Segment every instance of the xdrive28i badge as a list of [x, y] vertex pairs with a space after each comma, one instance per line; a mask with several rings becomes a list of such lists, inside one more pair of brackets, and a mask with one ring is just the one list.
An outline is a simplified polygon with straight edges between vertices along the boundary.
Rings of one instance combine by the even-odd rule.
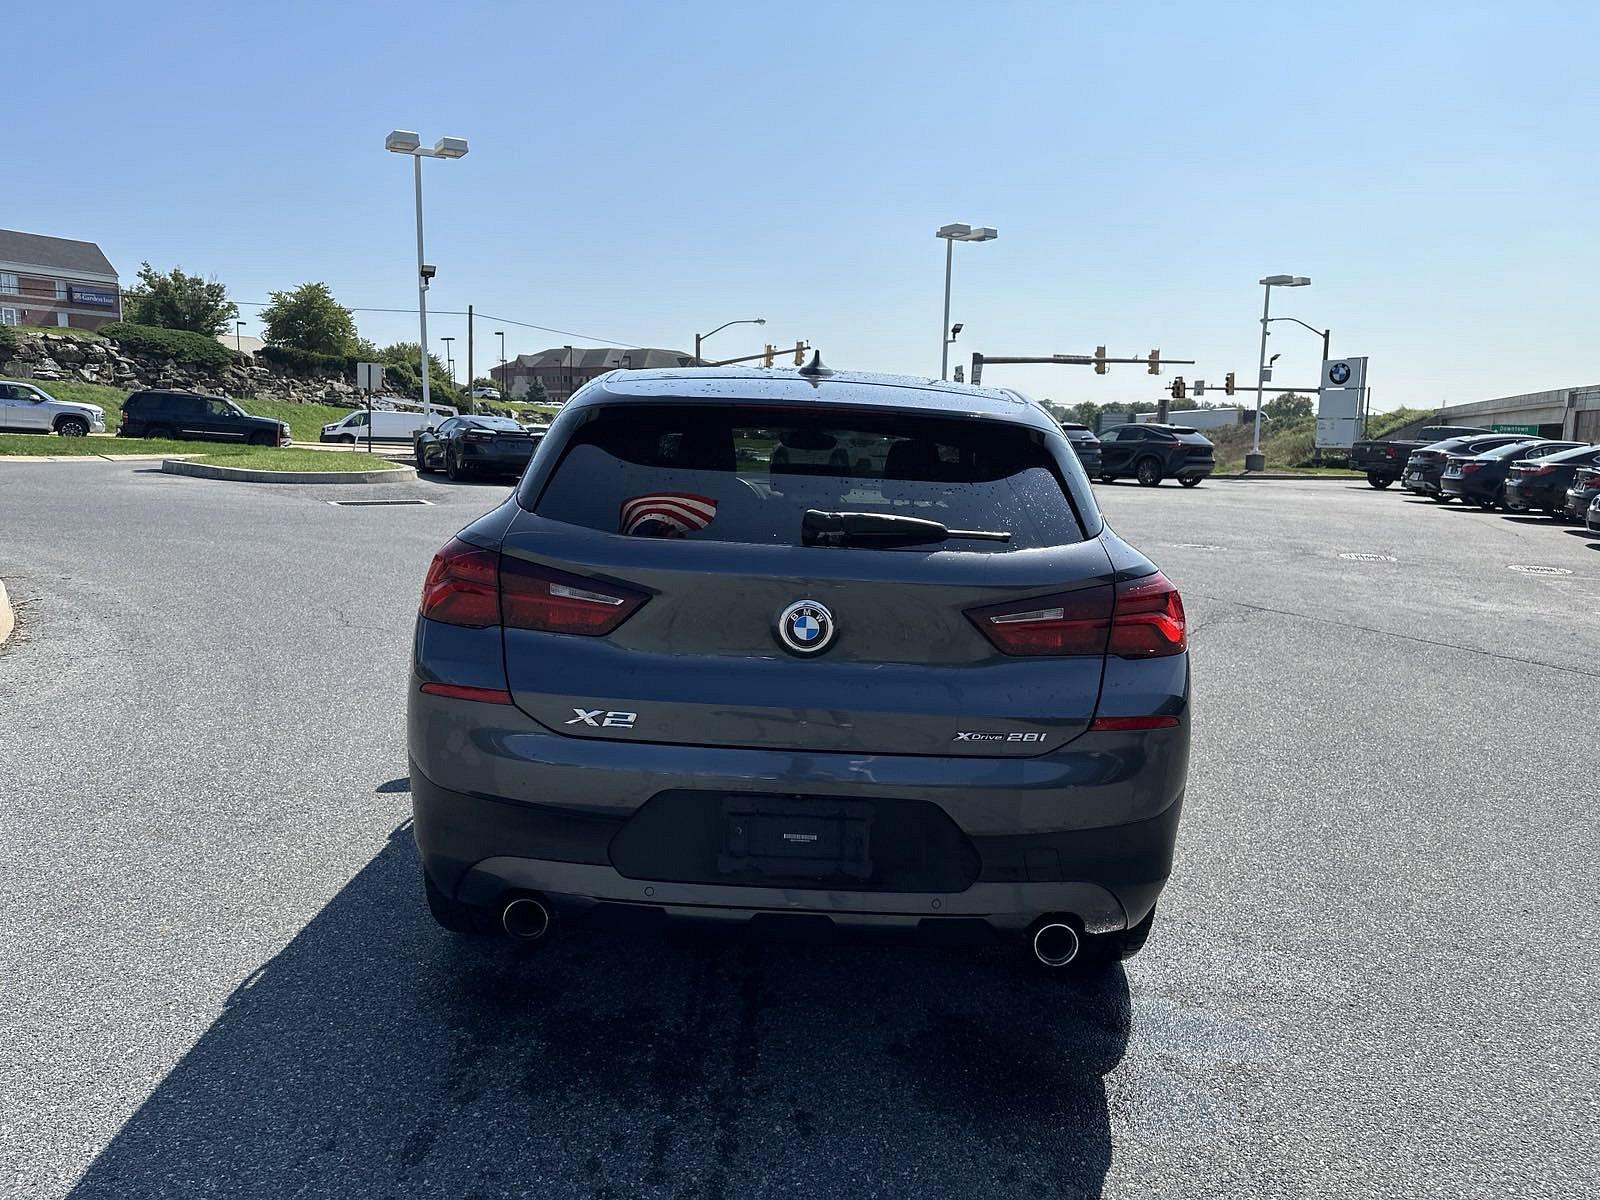
[[815, 600], [801, 600], [790, 605], [782, 611], [777, 622], [777, 635], [784, 648], [798, 655], [810, 655], [824, 650], [832, 641], [836, 628], [833, 616], [825, 606]]

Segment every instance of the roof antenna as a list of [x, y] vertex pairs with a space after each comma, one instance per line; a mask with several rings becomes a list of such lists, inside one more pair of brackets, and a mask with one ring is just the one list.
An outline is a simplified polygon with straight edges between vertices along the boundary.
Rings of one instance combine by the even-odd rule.
[[835, 372], [824, 366], [820, 357], [820, 351], [814, 351], [812, 359], [810, 363], [800, 368], [797, 373], [801, 376], [815, 378], [830, 376]]

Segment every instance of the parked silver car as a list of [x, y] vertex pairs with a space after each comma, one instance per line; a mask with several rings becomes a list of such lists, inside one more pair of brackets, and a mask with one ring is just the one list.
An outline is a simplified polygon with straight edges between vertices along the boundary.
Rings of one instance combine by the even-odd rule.
[[37, 386], [19, 382], [0, 382], [0, 432], [52, 433], [72, 437], [105, 432], [104, 410], [96, 405], [58, 400]]

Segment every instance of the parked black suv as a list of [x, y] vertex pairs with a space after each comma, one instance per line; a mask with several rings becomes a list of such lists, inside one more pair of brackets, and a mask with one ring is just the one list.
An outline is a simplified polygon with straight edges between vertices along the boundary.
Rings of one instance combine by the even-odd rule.
[[284, 446], [291, 442], [289, 426], [282, 422], [249, 414], [229, 399], [182, 391], [150, 389], [132, 393], [124, 403], [118, 436], [193, 439]]
[[1059, 423], [1061, 428], [1088, 474], [1093, 475], [1098, 471], [1101, 456], [1099, 439], [1087, 425], [1064, 421]]
[[1183, 486], [1194, 487], [1214, 470], [1214, 445], [1194, 428], [1167, 424], [1146, 423], [1117, 426], [1103, 432], [1100, 442], [1101, 460], [1096, 474], [1103, 483], [1120, 476], [1133, 475], [1142, 486], [1157, 486], [1164, 478], [1175, 477]]

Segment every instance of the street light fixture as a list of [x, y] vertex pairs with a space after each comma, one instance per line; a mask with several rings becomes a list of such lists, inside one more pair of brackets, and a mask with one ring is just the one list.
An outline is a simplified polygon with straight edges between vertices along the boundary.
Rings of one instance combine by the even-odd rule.
[[241, 334], [242, 328], [248, 323], [244, 320], [237, 320], [234, 322], [236, 329], [236, 351], [242, 355], [242, 338]]
[[498, 330], [493, 333], [500, 338], [500, 368], [499, 366], [501, 399], [509, 399], [510, 395], [505, 348], [505, 331]]
[[953, 245], [955, 241], [981, 242], [995, 239], [998, 235], [994, 227], [982, 226], [976, 227], [963, 223], [951, 223], [940, 227], [935, 235], [947, 242], [943, 319], [941, 327], [941, 380], [948, 379], [948, 354], [950, 342], [954, 340], [954, 333], [947, 339], [945, 330], [950, 328], [950, 303]]
[[441, 337], [441, 340], [445, 346], [447, 362], [447, 367], [452, 385], [456, 382], [451, 344], [455, 339], [453, 336]]
[[705, 340], [724, 329], [734, 325], [751, 324], [764, 326], [767, 321], [763, 318], [756, 318], [752, 319], [738, 319], [726, 322], [705, 334], [696, 334], [694, 355], [696, 365], [701, 365], [701, 344]]
[[1258, 471], [1264, 469], [1264, 457], [1260, 448], [1261, 417], [1264, 388], [1268, 375], [1266, 348], [1268, 334], [1271, 289], [1275, 286], [1286, 287], [1298, 287], [1310, 285], [1310, 277], [1280, 274], [1267, 276], [1259, 280], [1264, 289], [1264, 299], [1258, 368], [1257, 400], [1254, 423], [1252, 450], [1246, 457], [1246, 471]]
[[385, 137], [385, 149], [391, 152], [408, 155], [413, 158], [419, 295], [419, 320], [420, 370], [425, 426], [433, 426], [429, 374], [426, 310], [426, 296], [430, 282], [436, 273], [436, 268], [424, 262], [421, 160], [425, 157], [447, 159], [462, 158], [469, 150], [465, 139], [453, 137], [440, 138], [431, 149], [423, 148], [418, 134], [412, 131], [394, 130]]

